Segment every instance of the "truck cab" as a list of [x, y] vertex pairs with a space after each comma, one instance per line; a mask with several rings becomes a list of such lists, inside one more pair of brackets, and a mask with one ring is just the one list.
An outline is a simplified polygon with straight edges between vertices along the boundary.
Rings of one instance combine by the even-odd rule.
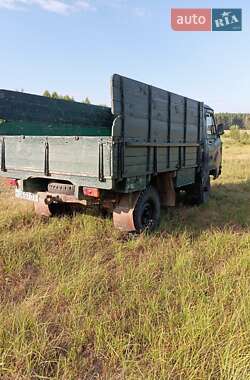
[[209, 172], [214, 178], [218, 178], [221, 173], [222, 161], [222, 142], [220, 136], [224, 134], [224, 129], [223, 124], [216, 125], [215, 115], [214, 114], [214, 110], [208, 106], [204, 106], [204, 112], [206, 132], [206, 141], [208, 153], [208, 158], [209, 162], [208, 164], [209, 168]]

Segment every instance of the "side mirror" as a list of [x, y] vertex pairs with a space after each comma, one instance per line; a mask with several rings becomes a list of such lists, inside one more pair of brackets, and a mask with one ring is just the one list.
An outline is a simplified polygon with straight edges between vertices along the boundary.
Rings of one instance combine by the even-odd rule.
[[219, 136], [223, 135], [224, 133], [224, 124], [220, 124], [218, 125], [217, 126], [217, 132]]

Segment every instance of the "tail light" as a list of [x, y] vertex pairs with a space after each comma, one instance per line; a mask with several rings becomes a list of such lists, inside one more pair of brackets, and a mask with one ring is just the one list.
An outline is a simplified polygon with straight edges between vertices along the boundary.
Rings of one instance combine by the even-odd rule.
[[83, 190], [83, 194], [86, 196], [90, 197], [99, 198], [100, 196], [100, 190], [96, 188], [90, 188], [84, 187]]
[[6, 184], [9, 186], [18, 187], [18, 180], [16, 179], [6, 179]]

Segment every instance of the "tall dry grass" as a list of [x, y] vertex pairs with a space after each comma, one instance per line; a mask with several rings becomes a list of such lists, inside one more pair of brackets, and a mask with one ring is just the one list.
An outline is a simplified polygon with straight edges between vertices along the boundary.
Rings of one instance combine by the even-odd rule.
[[113, 229], [111, 219], [104, 220], [94, 215], [80, 215], [44, 221], [35, 216], [30, 205], [14, 199], [10, 189], [1, 185], [0, 201], [0, 379], [61, 379], [65, 380], [96, 379], [163, 379], [203, 380], [207, 379], [250, 380], [250, 147], [226, 144], [224, 148], [224, 162], [223, 175], [219, 181], [213, 183], [213, 193], [209, 203], [199, 208], [194, 208], [181, 205], [164, 214], [159, 231], [151, 236], [127, 237]]

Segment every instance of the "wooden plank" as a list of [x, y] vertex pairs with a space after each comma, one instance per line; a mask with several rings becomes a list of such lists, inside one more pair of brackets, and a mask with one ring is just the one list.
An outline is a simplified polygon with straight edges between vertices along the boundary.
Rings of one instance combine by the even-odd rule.
[[148, 119], [140, 119], [138, 118], [136, 119], [130, 116], [126, 116], [124, 122], [124, 137], [127, 138], [134, 138], [146, 141], [147, 140], [148, 132]]
[[[134, 177], [143, 176], [149, 174], [151, 174], [152, 169], [151, 168], [148, 172], [146, 171], [145, 170], [144, 166], [141, 166], [137, 168], [135, 166], [131, 166], [133, 167], [126, 168], [124, 172], [124, 175], [127, 177]], [[170, 171], [176, 171], [176, 165], [174, 164], [173, 166], [171, 163], [169, 168], [164, 167], [166, 166], [164, 164], [163, 167], [158, 168], [158, 172], [161, 173], [167, 172]]]
[[145, 142], [126, 142], [126, 146], [131, 147], [170, 147], [197, 147], [200, 145], [196, 143], [180, 143], [176, 142], [174, 143], [165, 143], [151, 142], [149, 143]]
[[124, 155], [125, 159], [128, 157], [141, 157], [139, 156], [146, 157], [147, 155], [147, 148], [142, 147], [126, 146], [125, 147]]
[[147, 163], [147, 156], [139, 156], [137, 157], [127, 157], [126, 160], [125, 166], [138, 165], [142, 165], [146, 163]]

